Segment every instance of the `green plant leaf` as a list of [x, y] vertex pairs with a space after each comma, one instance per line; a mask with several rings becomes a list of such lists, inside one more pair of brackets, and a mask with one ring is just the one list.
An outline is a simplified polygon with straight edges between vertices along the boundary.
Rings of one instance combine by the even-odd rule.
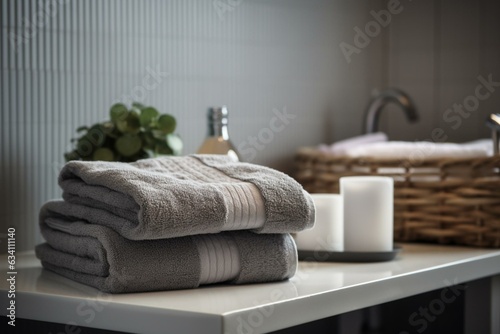
[[80, 139], [77, 144], [76, 152], [79, 156], [83, 158], [86, 157], [91, 156], [94, 150], [94, 147], [91, 142], [84, 138]]
[[102, 131], [107, 134], [112, 132], [113, 131], [115, 127], [113, 123], [108, 121], [99, 124], [101, 131]]
[[167, 114], [163, 114], [159, 117], [158, 122], [158, 129], [164, 133], [165, 134], [173, 133], [176, 127], [176, 119], [172, 116]]
[[174, 155], [179, 155], [182, 153], [183, 145], [182, 139], [177, 135], [175, 134], [168, 134], [166, 140], [166, 141], [168, 145], [171, 149]]
[[140, 118], [140, 122], [141, 126], [145, 127], [149, 127], [153, 121], [155, 121], [159, 114], [158, 112], [155, 108], [151, 107], [146, 107], [141, 110]]
[[106, 134], [102, 131], [101, 126], [100, 124], [95, 124], [90, 128], [85, 136], [85, 140], [86, 139], [93, 145], [97, 147], [101, 147], [104, 143], [106, 138]]
[[141, 150], [134, 156], [135, 160], [150, 158], [150, 154], [146, 151], [145, 150]]
[[80, 157], [76, 151], [72, 151], [64, 154], [64, 155], [66, 162], [73, 160], [79, 160], [80, 158]]
[[114, 105], [113, 105], [110, 110], [110, 117], [113, 123], [117, 124], [117, 122], [123, 119], [127, 116], [128, 111], [126, 106], [124, 104], [118, 103]]
[[145, 148], [150, 150], [154, 150], [156, 140], [152, 133], [150, 132], [141, 132], [140, 135], [143, 142]]
[[92, 157], [94, 161], [112, 161], [114, 160], [114, 156], [113, 151], [107, 148], [100, 148], [93, 152], [93, 154]]
[[118, 138], [115, 143], [115, 148], [119, 154], [123, 155], [124, 157], [128, 157], [132, 156], [140, 151], [142, 147], [142, 143], [141, 139], [138, 135], [134, 134], [125, 134]]
[[78, 138], [71, 139], [74, 150], [63, 154], [66, 161], [75, 160], [81, 160], [90, 161], [94, 160], [131, 162], [159, 154], [181, 154], [182, 146], [182, 141], [179, 136], [173, 134], [176, 128], [176, 120], [172, 115], [166, 114], [161, 115], [154, 107], [147, 106], [134, 101], [129, 109], [124, 103], [116, 103], [110, 109], [110, 120], [90, 126], [81, 126], [77, 128]]
[[134, 111], [129, 111], [125, 117], [117, 122], [117, 127], [120, 132], [125, 134], [126, 133], [136, 134], [139, 133], [140, 129], [140, 122], [139, 115]]
[[100, 129], [108, 138], [112, 138], [115, 139], [119, 137], [121, 135], [114, 123], [108, 121], [100, 124]]
[[153, 137], [159, 140], [164, 141], [166, 137], [166, 133], [165, 135], [162, 131], [153, 129], [150, 133], [151, 133]]
[[157, 154], [164, 155], [172, 155], [173, 153], [172, 149], [169, 146], [166, 142], [157, 142], [155, 146], [155, 150], [153, 151]]

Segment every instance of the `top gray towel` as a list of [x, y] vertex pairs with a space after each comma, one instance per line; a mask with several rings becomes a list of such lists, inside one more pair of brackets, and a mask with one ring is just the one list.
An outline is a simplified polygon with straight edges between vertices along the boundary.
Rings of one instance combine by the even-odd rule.
[[228, 230], [251, 230], [258, 233], [289, 233], [296, 232], [312, 227], [315, 217], [314, 205], [310, 196], [295, 180], [285, 174], [269, 168], [248, 163], [234, 162], [228, 157], [221, 155], [193, 155], [182, 157], [165, 157], [142, 160], [132, 163], [71, 161], [64, 166], [59, 177], [59, 184], [63, 190], [63, 198], [70, 203], [83, 205], [95, 211], [87, 217], [88, 222], [108, 226], [128, 239], [137, 240], [170, 238], [191, 235], [215, 233]]

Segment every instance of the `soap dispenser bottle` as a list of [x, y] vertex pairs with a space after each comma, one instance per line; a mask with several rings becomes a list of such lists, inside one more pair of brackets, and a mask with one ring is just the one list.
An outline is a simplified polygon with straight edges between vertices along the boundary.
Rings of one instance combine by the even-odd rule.
[[208, 136], [197, 151], [198, 154], [215, 154], [228, 155], [235, 161], [239, 161], [240, 159], [238, 152], [229, 139], [228, 126], [228, 111], [226, 105], [221, 107], [209, 108], [208, 113]]

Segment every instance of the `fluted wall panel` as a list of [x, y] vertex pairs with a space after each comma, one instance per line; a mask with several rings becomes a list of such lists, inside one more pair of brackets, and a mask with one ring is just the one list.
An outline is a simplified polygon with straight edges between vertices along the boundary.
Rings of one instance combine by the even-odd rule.
[[[64, 162], [63, 154], [71, 149], [70, 139], [76, 135], [75, 130], [79, 125], [88, 125], [107, 119], [109, 107], [117, 101], [137, 101], [157, 107], [160, 111], [173, 114], [178, 120], [178, 132], [184, 140], [184, 154], [194, 153], [206, 134], [206, 110], [208, 106], [228, 105], [230, 112], [230, 134], [237, 147], [268, 126], [274, 110], [286, 110], [297, 117], [249, 160], [290, 171], [290, 162], [296, 147], [333, 139], [331, 131], [325, 127], [322, 115], [330, 111], [336, 94], [333, 90], [337, 69], [342, 69], [343, 63], [335, 65], [335, 58], [343, 57], [337, 48], [337, 42], [329, 39], [331, 33], [340, 29], [348, 32], [352, 24], [342, 16], [363, 19], [369, 6], [360, 3], [339, 7], [329, 0], [285, 1], [127, 0], [1, 0], [1, 93], [0, 193], [1, 241], [8, 226], [16, 226], [18, 249], [30, 249], [41, 240], [37, 226], [37, 213], [43, 202], [61, 196], [57, 183], [57, 175]], [[366, 96], [372, 83], [368, 82], [355, 87], [354, 91]], [[145, 76], [149, 84], [155, 83], [155, 89], [145, 89]], [[369, 54], [378, 54], [376, 46]], [[357, 67], [354, 71], [367, 71]]]
[[[462, 101], [476, 83], [476, 76], [492, 73], [495, 81], [500, 81], [499, 62], [499, 40], [493, 32], [498, 30], [499, 5], [490, 1], [437, 1], [401, 2], [405, 9], [348, 62], [340, 47], [341, 42], [353, 44], [354, 27], [363, 27], [374, 18], [370, 11], [386, 9], [388, 1], [300, 0], [1, 0], [0, 71], [0, 252], [4, 252], [5, 233], [8, 226], [16, 226], [18, 250], [29, 249], [41, 241], [37, 226], [37, 211], [45, 201], [61, 196], [56, 177], [64, 162], [63, 154], [71, 149], [70, 141], [78, 126], [92, 124], [107, 119], [109, 107], [118, 100], [129, 103], [133, 100], [157, 107], [160, 111], [173, 114], [178, 119], [178, 131], [185, 143], [184, 154], [194, 153], [206, 134], [206, 110], [208, 106], [228, 105], [230, 114], [230, 136], [237, 147], [251, 147], [251, 138], [257, 138], [278, 111], [293, 115], [282, 131], [274, 132], [272, 140], [254, 147], [254, 154], [242, 154], [247, 160], [291, 172], [294, 153], [298, 147], [330, 142], [359, 134], [362, 128], [364, 110], [374, 89], [382, 89], [390, 85], [405, 89], [420, 107], [422, 123], [408, 126], [400, 111], [390, 110], [382, 116], [382, 128], [393, 138], [405, 140], [425, 139], [435, 127], [441, 126], [443, 111], [454, 101]], [[465, 124], [460, 131], [450, 132], [450, 138], [460, 141], [484, 134], [479, 117], [498, 106], [499, 92], [495, 92]], [[149, 83], [157, 83], [153, 89], [146, 89], [143, 84], [146, 77]], [[459, 51], [461, 33], [466, 35], [463, 46], [465, 52]], [[459, 19], [470, 11], [474, 15]]]

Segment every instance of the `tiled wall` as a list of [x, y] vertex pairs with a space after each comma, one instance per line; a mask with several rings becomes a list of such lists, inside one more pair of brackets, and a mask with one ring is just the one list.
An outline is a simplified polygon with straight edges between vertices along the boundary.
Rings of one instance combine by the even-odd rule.
[[[230, 111], [230, 134], [236, 146], [249, 147], [251, 137], [258, 137], [277, 112], [286, 112], [294, 117], [270, 142], [260, 143], [255, 156], [247, 152], [244, 158], [290, 172], [293, 155], [298, 146], [330, 142], [361, 133], [363, 114], [373, 90], [395, 85], [406, 90], [415, 100], [422, 114], [421, 124], [407, 125], [398, 110], [387, 110], [382, 117], [382, 127], [393, 139], [422, 140], [434, 127], [443, 126], [442, 115], [448, 106], [474, 92], [477, 76], [493, 73], [493, 78], [500, 80], [498, 26], [499, 6], [493, 1], [401, 1], [402, 11], [364, 47], [351, 55], [349, 63], [339, 45], [343, 42], [353, 45], [356, 27], [364, 28], [373, 18], [369, 11], [387, 9], [387, 1], [301, 0], [170, 0], [117, 0], [95, 1], [58, 0], [2, 0], [0, 17], [2, 30], [0, 45], [1, 78], [0, 207], [0, 238], [9, 225], [17, 226], [18, 249], [29, 249], [41, 240], [36, 225], [37, 210], [46, 200], [60, 196], [56, 180], [63, 161], [62, 154], [70, 149], [69, 140], [78, 126], [106, 119], [109, 105], [135, 94], [135, 99], [177, 116], [179, 134], [183, 137], [186, 154], [194, 152], [205, 136], [205, 114], [207, 106], [227, 104]], [[460, 129], [450, 133], [450, 139], [462, 141], [485, 135], [482, 124], [482, 117], [499, 105], [500, 91], [480, 104], [480, 110], [465, 121]], [[154, 71], [155, 88], [145, 89], [144, 81]]]
[[[402, 113], [394, 107], [389, 108], [382, 118], [382, 129], [388, 131], [392, 139], [415, 140], [432, 139], [432, 130], [442, 128], [442, 138], [448, 141], [462, 142], [490, 136], [490, 132], [484, 124], [487, 114], [500, 112], [500, 84], [484, 100], [478, 99], [479, 104], [475, 104], [476, 87], [482, 83], [477, 78], [492, 76], [493, 81], [500, 83], [500, 21], [500, 2], [485, 0], [477, 1], [446, 1], [421, 1], [415, 2], [401, 1], [404, 9], [394, 20], [389, 27], [389, 85], [399, 87], [407, 91], [415, 100], [422, 118], [418, 124], [411, 125], [406, 122]], [[463, 112], [455, 111], [454, 105], [458, 105], [457, 110], [463, 105]], [[482, 88], [480, 94], [489, 93]]]

